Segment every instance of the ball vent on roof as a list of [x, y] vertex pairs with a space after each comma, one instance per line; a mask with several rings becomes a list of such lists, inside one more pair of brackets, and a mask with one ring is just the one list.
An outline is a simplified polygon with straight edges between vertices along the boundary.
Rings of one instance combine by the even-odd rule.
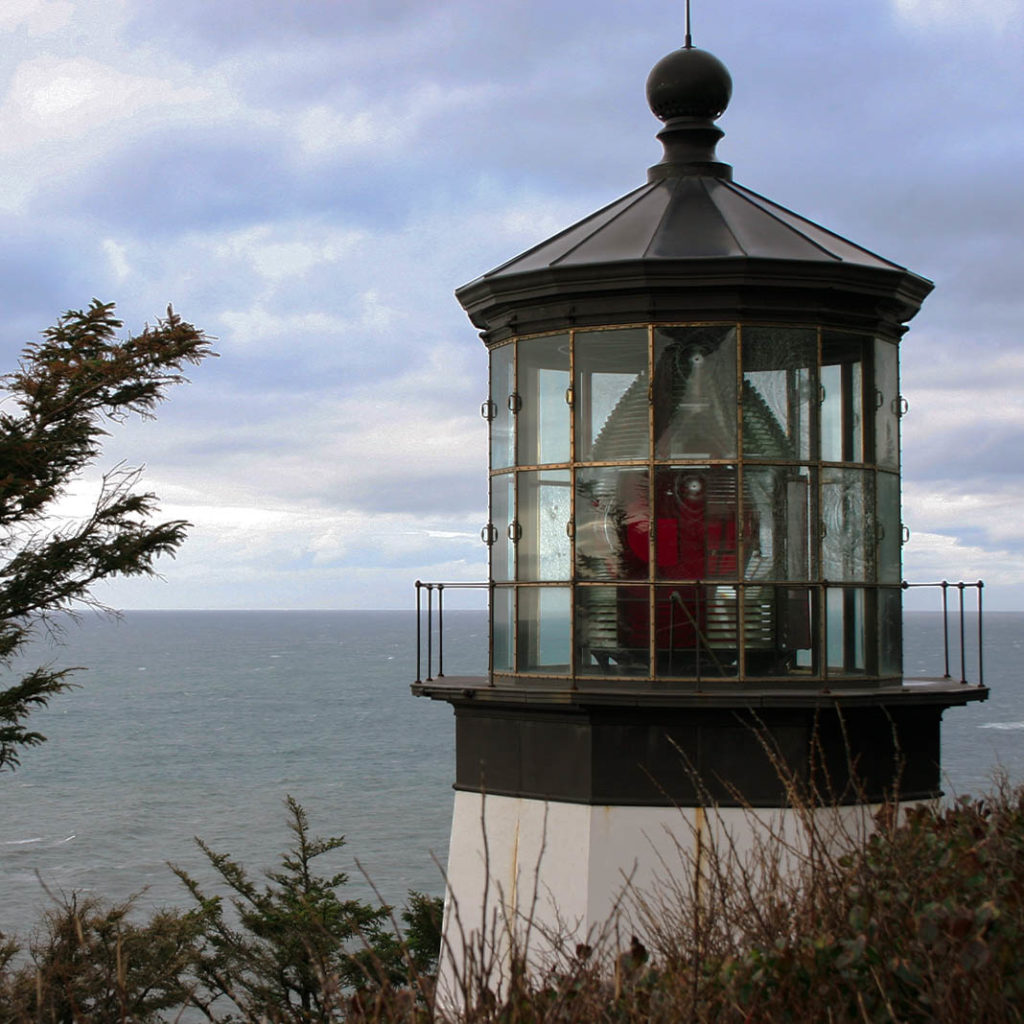
[[730, 74], [724, 64], [709, 52], [691, 47], [676, 50], [660, 60], [651, 71], [646, 84], [647, 97], [652, 112], [662, 121], [685, 117], [715, 120], [725, 111], [731, 97], [732, 83]]

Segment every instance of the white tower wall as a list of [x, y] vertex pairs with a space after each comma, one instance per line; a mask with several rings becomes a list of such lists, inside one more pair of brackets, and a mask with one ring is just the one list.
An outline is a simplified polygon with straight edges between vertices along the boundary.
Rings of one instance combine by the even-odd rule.
[[749, 865], [775, 856], [783, 872], [796, 872], [808, 839], [808, 813], [813, 813], [817, 832], [838, 845], [865, 838], [879, 805], [861, 805], [810, 812], [792, 809], [608, 806], [478, 794], [459, 790], [456, 794], [448, 866], [438, 997], [441, 1006], [459, 1010], [465, 1002], [465, 982], [482, 981], [498, 996], [508, 983], [514, 954], [521, 957], [535, 978], [560, 957], [572, 957], [579, 943], [587, 943], [609, 957], [628, 947], [634, 933], [644, 940], [645, 920], [676, 898], [697, 898], [715, 850], [723, 861]]

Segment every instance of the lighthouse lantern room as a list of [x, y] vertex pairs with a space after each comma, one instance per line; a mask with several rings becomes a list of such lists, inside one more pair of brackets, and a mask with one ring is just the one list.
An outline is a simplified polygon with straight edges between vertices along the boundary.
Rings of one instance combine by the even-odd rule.
[[689, 45], [658, 62], [646, 84], [665, 154], [642, 186], [456, 292], [488, 348], [491, 389], [482, 410], [489, 423], [490, 655], [486, 678], [419, 677], [413, 692], [452, 704], [456, 721], [456, 795], [449, 864], [446, 933], [452, 951], [493, 911], [508, 925], [526, 913], [588, 935], [611, 914], [625, 882], [642, 887], [664, 869], [667, 849], [691, 844], [696, 822], [712, 807], [742, 836], [752, 808], [788, 815], [795, 782], [806, 801], [856, 805], [927, 799], [940, 793], [940, 720], [945, 708], [986, 697], [986, 688], [947, 678], [910, 682], [903, 674], [900, 469], [899, 341], [932, 284], [734, 182], [715, 152], [732, 79], [719, 59]]

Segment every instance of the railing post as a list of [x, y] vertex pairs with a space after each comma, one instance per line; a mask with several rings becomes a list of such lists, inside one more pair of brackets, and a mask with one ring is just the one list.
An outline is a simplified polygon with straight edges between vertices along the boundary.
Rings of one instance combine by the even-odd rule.
[[824, 692], [829, 692], [829, 658], [828, 635], [828, 580], [823, 580], [821, 586], [821, 596], [819, 604], [821, 618], [822, 670], [823, 688]]
[[496, 588], [494, 580], [490, 579], [488, 583], [488, 679], [490, 687], [494, 686], [494, 639], [495, 592]]
[[949, 669], [949, 651], [948, 628], [948, 581], [943, 580], [941, 584], [942, 592], [943, 617], [945, 669], [943, 678], [949, 679], [951, 677]]
[[421, 672], [421, 593], [422, 583], [418, 579], [415, 584], [416, 592], [416, 683], [422, 683]]
[[943, 679], [951, 680], [948, 594], [949, 588], [956, 587], [959, 597], [960, 685], [968, 684], [966, 666], [966, 599], [965, 590], [969, 588], [977, 588], [977, 612], [978, 620], [977, 633], [978, 655], [977, 667], [979, 688], [984, 686], [984, 666], [983, 645], [984, 641], [983, 620], [983, 581], [969, 583], [962, 581], [951, 583], [945, 579], [940, 582], [912, 584], [904, 581], [902, 585], [905, 590], [912, 587], [940, 588], [942, 595], [942, 612], [943, 626], [944, 672]]
[[[674, 651], [675, 629], [675, 602], [670, 596], [669, 603], [668, 659], [667, 668], [667, 672], [670, 677], [674, 674]], [[653, 671], [657, 671], [656, 664]]]
[[427, 584], [428, 599], [427, 606], [427, 681], [432, 681], [432, 641], [433, 633], [432, 628], [433, 606], [433, 584]]
[[444, 637], [443, 616], [443, 599], [444, 583], [438, 583], [438, 652], [439, 656], [438, 671], [438, 678], [444, 678], [443, 665], [443, 641]]
[[703, 589], [701, 581], [698, 578], [696, 589], [696, 621], [694, 627], [696, 662], [696, 680], [697, 688], [699, 689], [702, 681], [701, 674], [701, 640], [702, 636], [701, 625], [702, 618], [701, 613], [702, 609]]
[[984, 686], [983, 653], [983, 617], [982, 598], [984, 585], [983, 581], [979, 580], [976, 585], [977, 586], [978, 620], [978, 666], [979, 674], [978, 687]]
[[962, 581], [957, 584], [959, 592], [959, 620], [960, 638], [961, 684], [966, 684], [966, 670], [965, 666], [966, 662], [965, 645], [965, 602], [964, 595], [965, 585]]

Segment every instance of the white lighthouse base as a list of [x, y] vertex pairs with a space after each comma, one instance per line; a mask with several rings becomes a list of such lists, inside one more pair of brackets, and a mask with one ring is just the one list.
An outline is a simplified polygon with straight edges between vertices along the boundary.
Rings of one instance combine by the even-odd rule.
[[[438, 994], [439, 1008], [462, 1011], [487, 988], [498, 997], [505, 991], [514, 960], [536, 975], [581, 944], [603, 946], [613, 954], [629, 945], [632, 934], [642, 936], [645, 908], [659, 908], [682, 892], [699, 899], [701, 879], [713, 857], [726, 855], [740, 864], [775, 857], [781, 871], [793, 870], [806, 843], [808, 812], [786, 808], [733, 808], [604, 806], [456, 792], [448, 867]], [[871, 830], [877, 804], [813, 811], [820, 834], [834, 835], [839, 844], [861, 841]]]

